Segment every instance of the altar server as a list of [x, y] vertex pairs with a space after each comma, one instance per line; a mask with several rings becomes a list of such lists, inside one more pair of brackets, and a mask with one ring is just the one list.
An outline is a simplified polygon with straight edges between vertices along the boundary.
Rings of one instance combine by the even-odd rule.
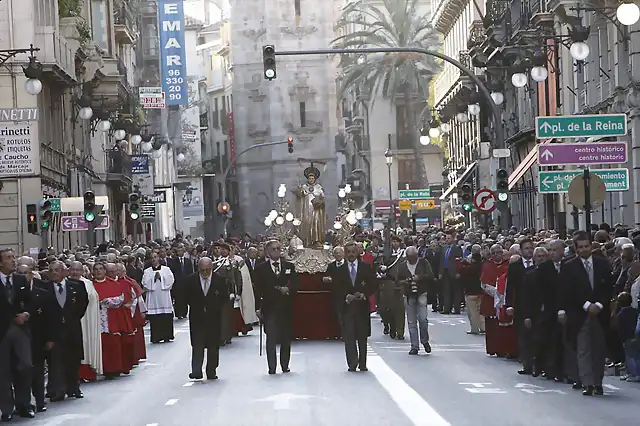
[[235, 328], [244, 334], [253, 329], [252, 324], [259, 322], [255, 312], [255, 299], [251, 274], [250, 270], [242, 256], [235, 254], [235, 250], [231, 251], [240, 273], [241, 281], [237, 286], [237, 290], [236, 299], [234, 304], [235, 318], [240, 322]]
[[142, 280], [143, 287], [148, 291], [147, 296], [147, 316], [150, 322], [151, 336], [151, 342], [156, 343], [173, 341], [174, 337], [173, 322], [173, 306], [171, 294], [171, 289], [174, 283], [174, 276], [169, 267], [161, 265], [158, 252], [153, 252], [151, 259], [151, 267], [145, 269]]

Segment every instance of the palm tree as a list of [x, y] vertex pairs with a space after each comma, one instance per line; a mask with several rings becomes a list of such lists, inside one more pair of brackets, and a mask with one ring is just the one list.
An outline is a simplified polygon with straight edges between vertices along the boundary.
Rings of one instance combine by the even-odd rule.
[[[411, 53], [384, 53], [386, 54], [363, 55], [359, 59], [343, 55], [341, 60], [342, 76], [339, 81], [338, 94], [341, 98], [347, 90], [358, 87], [361, 92], [369, 95], [371, 109], [377, 96], [382, 95], [393, 102], [399, 99], [403, 100], [413, 149], [416, 159], [422, 159], [422, 152], [414, 102], [424, 105], [428, 100], [430, 80], [439, 72], [439, 63], [434, 57]], [[438, 50], [441, 44], [440, 34], [433, 29], [428, 16], [420, 15], [418, 10], [421, 0], [382, 0], [382, 6], [376, 6], [372, 0], [356, 0], [344, 8], [335, 29], [340, 36], [333, 40], [332, 48], [397, 47], [417, 47]], [[425, 188], [428, 183], [424, 161], [417, 161], [416, 178]], [[360, 28], [352, 32], [353, 27]]]

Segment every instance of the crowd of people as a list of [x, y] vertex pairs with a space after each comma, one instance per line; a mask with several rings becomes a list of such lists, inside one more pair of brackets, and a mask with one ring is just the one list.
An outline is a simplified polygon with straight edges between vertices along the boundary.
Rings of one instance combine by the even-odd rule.
[[[377, 311], [384, 326], [384, 335], [403, 341], [408, 324], [410, 355], [417, 355], [421, 347], [430, 354], [428, 309], [445, 315], [467, 313], [471, 335], [485, 335], [487, 354], [520, 360], [522, 368], [518, 373], [568, 383], [586, 395], [603, 394], [602, 381], [607, 364], [627, 373], [621, 379], [640, 382], [640, 364], [638, 300], [640, 292], [640, 232], [604, 225], [595, 233], [576, 232], [571, 238], [561, 239], [555, 231], [466, 229], [462, 230], [429, 228], [416, 234], [398, 231], [385, 238], [377, 231], [359, 231], [344, 247], [332, 247], [334, 260], [323, 275], [323, 281], [331, 286], [349, 371], [366, 371], [366, 343], [371, 333], [370, 313]], [[295, 265], [286, 260], [286, 249], [279, 241], [245, 235], [242, 239], [220, 240], [209, 245], [190, 237], [136, 244], [125, 241], [60, 253], [42, 252], [37, 259], [26, 255], [19, 257], [11, 250], [0, 250], [0, 408], [3, 422], [11, 421], [15, 414], [30, 419], [47, 409], [46, 398], [51, 402], [84, 397], [79, 383], [128, 375], [146, 356], [145, 326], [149, 324], [152, 345], [174, 341], [174, 320], [189, 318], [192, 358], [191, 379], [201, 380], [206, 351], [206, 379], [216, 380], [220, 347], [231, 344], [235, 335], [248, 333], [260, 320], [265, 327], [268, 374], [277, 374], [276, 345], [280, 344], [280, 366], [283, 373], [289, 373], [292, 309], [299, 283]]]

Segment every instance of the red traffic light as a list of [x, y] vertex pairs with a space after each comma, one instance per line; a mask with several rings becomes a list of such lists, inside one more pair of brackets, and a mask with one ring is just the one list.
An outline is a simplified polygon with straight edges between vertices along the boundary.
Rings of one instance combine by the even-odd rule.
[[290, 137], [287, 139], [288, 143], [293, 143], [293, 139], [294, 138]]
[[37, 222], [37, 218], [36, 215], [32, 214], [30, 214], [26, 217], [28, 218], [28, 223], [30, 224], [35, 223]]
[[217, 208], [219, 213], [226, 213], [230, 211], [230, 207], [229, 203], [226, 202], [222, 203], [222, 202], [218, 204]]

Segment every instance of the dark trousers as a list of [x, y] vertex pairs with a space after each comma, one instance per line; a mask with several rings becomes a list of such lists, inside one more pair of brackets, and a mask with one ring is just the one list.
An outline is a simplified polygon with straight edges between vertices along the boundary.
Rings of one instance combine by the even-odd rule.
[[606, 354], [606, 343], [605, 332], [597, 317], [593, 317], [589, 316], [579, 330], [577, 337], [577, 361], [580, 378], [584, 386], [602, 385], [604, 374]]
[[435, 279], [431, 284], [428, 290], [428, 304], [432, 305], [433, 312], [437, 312], [438, 308], [441, 304], [441, 280]]
[[[367, 360], [367, 341], [369, 333], [368, 324], [363, 320], [362, 313], [359, 309], [361, 307], [354, 305], [347, 305], [345, 309], [344, 318], [344, 334], [343, 338], [345, 346], [345, 352], [348, 368], [353, 369], [357, 367], [366, 368]], [[368, 317], [366, 321], [370, 321]]]
[[221, 329], [220, 340], [222, 345], [232, 341], [233, 309], [233, 301], [229, 300], [224, 303], [222, 307], [222, 313], [220, 325]]
[[59, 341], [55, 343], [53, 349], [50, 351], [48, 361], [48, 377], [47, 390], [49, 395], [53, 397], [58, 396], [64, 396], [64, 394], [75, 392], [79, 387], [79, 369], [81, 361], [80, 349], [68, 341], [63, 334], [63, 338]]
[[520, 362], [521, 362], [524, 370], [532, 371], [534, 366], [536, 347], [536, 335], [538, 324], [536, 319], [533, 319], [531, 328], [525, 327], [523, 319], [517, 319], [515, 322], [518, 344]]
[[570, 381], [579, 382], [580, 378], [578, 370], [577, 357], [577, 349], [575, 340], [571, 336], [568, 330], [570, 328], [566, 325], [561, 327], [562, 329], [562, 335], [563, 371], [565, 375]]
[[442, 312], [449, 313], [452, 311], [456, 313], [460, 313], [462, 301], [463, 301], [463, 292], [460, 279], [457, 279], [448, 275], [448, 271], [445, 269], [444, 277], [442, 281]]
[[266, 337], [266, 350], [268, 366], [269, 371], [276, 371], [277, 359], [276, 350], [277, 344], [280, 344], [280, 365], [283, 370], [289, 369], [291, 350], [291, 325], [281, 313], [275, 312], [264, 315], [264, 325]]
[[161, 341], [167, 341], [175, 339], [174, 338], [173, 319], [173, 314], [169, 313], [164, 314], [157, 314], [148, 316], [150, 324], [150, 328], [151, 334], [150, 338], [152, 343], [158, 343]]
[[31, 339], [27, 328], [15, 324], [11, 324], [5, 336], [0, 342], [0, 410], [4, 414], [9, 414], [13, 413], [14, 408], [25, 408], [29, 406], [31, 401], [31, 376], [32, 372]]
[[219, 365], [219, 336], [207, 336], [208, 330], [201, 330], [192, 337], [192, 352], [191, 369], [193, 375], [198, 377], [202, 375], [202, 369], [205, 357], [205, 350], [206, 352], [206, 368], [207, 376], [214, 376]]
[[45, 405], [45, 361], [48, 357], [48, 352], [41, 348], [32, 348], [33, 359], [32, 382], [31, 390], [37, 406], [40, 407]]
[[537, 331], [537, 335], [535, 359], [535, 368], [539, 371], [543, 371], [553, 377], [563, 377], [564, 374], [563, 369], [563, 351], [562, 330], [554, 314], [552, 317], [544, 318], [540, 323]]
[[333, 306], [335, 316], [340, 328], [340, 336], [343, 337], [344, 335], [343, 326], [344, 328], [344, 322], [342, 306], [344, 302], [341, 298], [334, 299]]
[[179, 318], [183, 318], [187, 317], [188, 313], [188, 308], [185, 297], [183, 289], [183, 282], [177, 282], [173, 287], [171, 291], [174, 303], [174, 311], [175, 317]]
[[403, 290], [396, 290], [394, 293], [393, 298], [391, 302], [391, 308], [389, 317], [390, 319], [390, 335], [393, 337], [403, 337], [405, 329], [405, 312], [404, 297]]

